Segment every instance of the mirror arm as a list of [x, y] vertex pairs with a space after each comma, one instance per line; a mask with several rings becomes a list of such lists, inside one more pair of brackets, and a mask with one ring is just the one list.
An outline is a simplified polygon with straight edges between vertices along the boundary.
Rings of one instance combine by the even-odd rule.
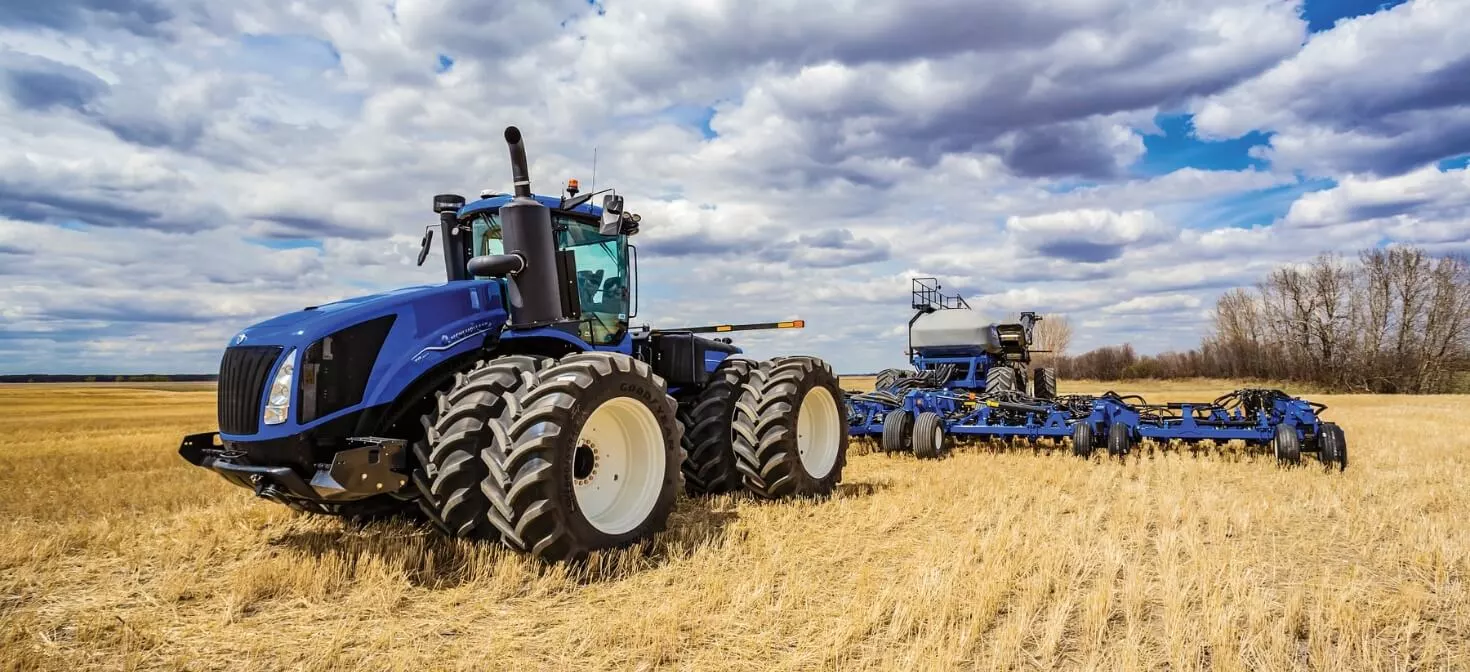
[[422, 266], [426, 259], [432, 242], [434, 225], [430, 225], [425, 227], [425, 233], [421, 241], [421, 248], [415, 265]]

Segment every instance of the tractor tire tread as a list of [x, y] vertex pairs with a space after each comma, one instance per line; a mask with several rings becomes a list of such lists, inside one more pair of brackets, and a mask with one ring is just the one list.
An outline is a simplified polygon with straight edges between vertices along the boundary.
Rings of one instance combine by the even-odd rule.
[[988, 369], [985, 376], [985, 385], [984, 392], [989, 393], [1011, 391], [1017, 390], [1016, 380], [1016, 371], [1008, 366], [998, 365]]
[[698, 395], [679, 407], [679, 419], [684, 428], [683, 445], [686, 455], [682, 467], [687, 493], [691, 495], [711, 495], [734, 491], [742, 487], [741, 476], [732, 444], [733, 435], [732, 426], [736, 402], [745, 383], [758, 362], [743, 358], [732, 357], [724, 360], [711, 375], [711, 381]]
[[493, 540], [499, 535], [486, 516], [491, 503], [481, 494], [480, 483], [488, 474], [488, 466], [481, 456], [482, 445], [493, 444], [502, 424], [513, 414], [507, 413], [506, 396], [524, 384], [540, 362], [537, 358], [515, 355], [479, 361], [468, 371], [457, 373], [448, 389], [436, 391], [435, 411], [423, 420], [427, 426], [425, 439], [415, 445], [414, 453], [422, 467], [414, 471], [412, 480], [418, 492], [420, 509], [438, 527], [451, 536], [480, 540]]
[[[484, 450], [483, 459], [494, 464], [480, 484], [481, 492], [490, 504], [487, 518], [506, 546], [550, 563], [579, 561], [595, 550], [625, 546], [664, 530], [683, 479], [680, 465], [686, 457], [681, 444], [684, 429], [677, 420], [677, 403], [667, 393], [666, 382], [644, 362], [618, 353], [590, 352], [569, 355], [535, 372], [522, 387], [504, 395], [519, 413], [496, 441], [498, 450]], [[590, 411], [586, 400], [612, 377], [625, 378], [630, 376], [646, 383], [656, 397], [643, 399], [653, 407], [665, 440], [665, 459], [669, 460], [662, 492], [647, 519], [632, 530], [616, 537], [585, 531], [592, 528], [580, 520], [569, 472], [558, 472], [559, 461], [569, 465], [577, 423], [584, 422]]]
[[1055, 369], [1047, 368], [1037, 368], [1035, 372], [1033, 380], [1033, 396], [1038, 399], [1047, 400], [1052, 400], [1056, 398], [1057, 394], [1057, 379]]

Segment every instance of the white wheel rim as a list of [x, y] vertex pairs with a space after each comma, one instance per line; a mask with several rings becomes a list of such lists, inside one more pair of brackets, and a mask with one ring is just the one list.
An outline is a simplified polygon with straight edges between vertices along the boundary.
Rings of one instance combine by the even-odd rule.
[[936, 427], [933, 432], [932, 439], [932, 445], [933, 449], [936, 453], [939, 452], [943, 442], [943, 432], [942, 427]]
[[579, 510], [590, 525], [604, 534], [623, 534], [643, 523], [657, 502], [665, 476], [664, 439], [657, 420], [650, 410], [634, 398], [621, 397], [609, 400], [598, 406], [588, 418], [577, 438], [572, 467], [573, 491]]
[[825, 478], [836, 464], [839, 450], [842, 429], [836, 403], [832, 394], [825, 387], [813, 387], [804, 396], [798, 411], [797, 424], [797, 442], [800, 462], [809, 475], [815, 478]]

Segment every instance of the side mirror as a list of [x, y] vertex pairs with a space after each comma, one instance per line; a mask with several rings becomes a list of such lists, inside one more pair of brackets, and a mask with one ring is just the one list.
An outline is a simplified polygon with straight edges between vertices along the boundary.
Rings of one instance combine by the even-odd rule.
[[616, 235], [620, 233], [623, 213], [623, 199], [620, 195], [611, 194], [603, 198], [603, 211], [599, 229], [599, 233], [603, 235]]
[[433, 236], [433, 227], [426, 227], [424, 236], [421, 241], [421, 248], [418, 255], [416, 266], [422, 266], [430, 250], [430, 246]]

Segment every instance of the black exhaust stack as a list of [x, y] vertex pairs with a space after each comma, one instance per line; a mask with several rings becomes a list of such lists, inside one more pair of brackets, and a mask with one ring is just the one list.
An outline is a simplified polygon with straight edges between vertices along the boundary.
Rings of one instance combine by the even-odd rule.
[[515, 328], [530, 328], [568, 320], [558, 270], [558, 258], [550, 209], [533, 198], [530, 186], [526, 155], [520, 131], [514, 126], [506, 127], [504, 135], [510, 151], [514, 184], [514, 198], [499, 209], [505, 254], [477, 257], [468, 261], [468, 271], [473, 275], [506, 277], [509, 291], [510, 327]]

